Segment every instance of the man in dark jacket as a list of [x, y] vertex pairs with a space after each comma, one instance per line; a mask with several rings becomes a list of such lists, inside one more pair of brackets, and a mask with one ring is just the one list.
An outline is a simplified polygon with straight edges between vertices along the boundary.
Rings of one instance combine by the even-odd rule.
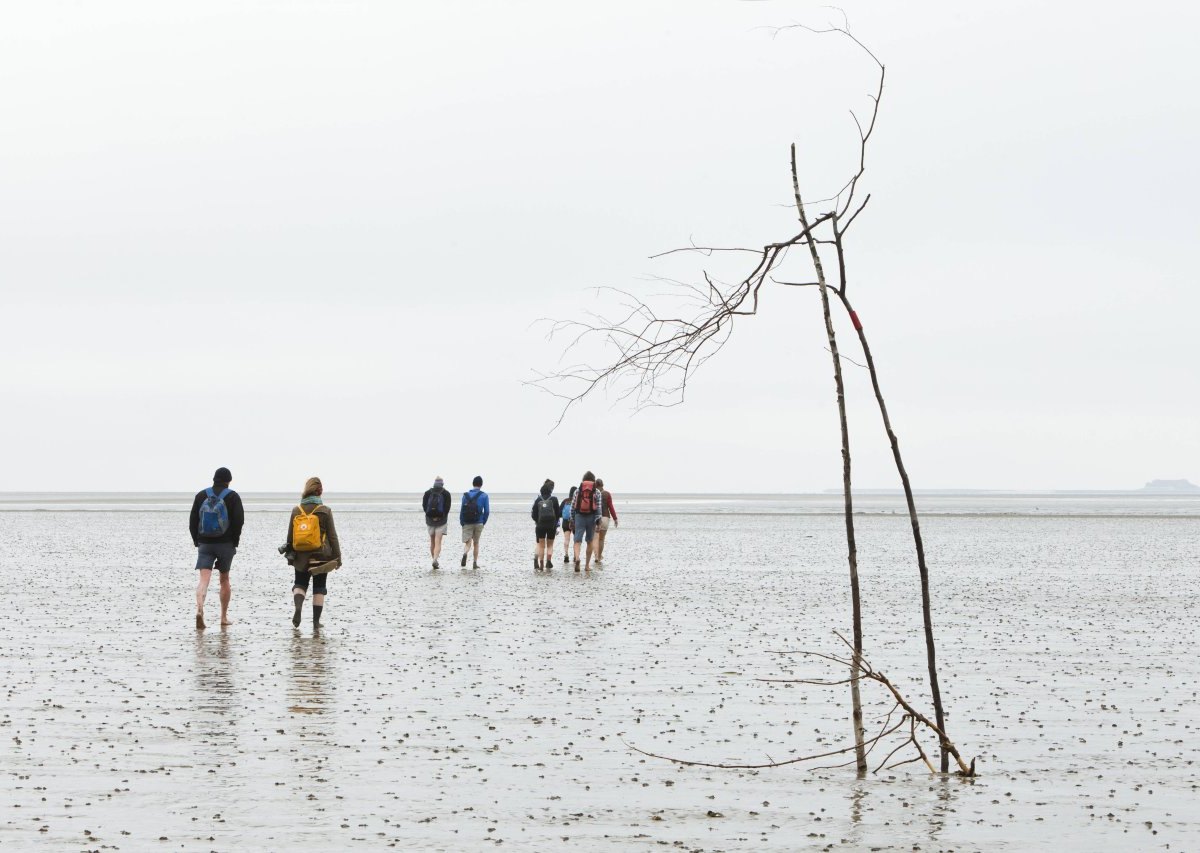
[[439, 558], [443, 538], [446, 532], [448, 515], [452, 499], [450, 495], [444, 488], [444, 482], [441, 476], [436, 476], [433, 487], [425, 492], [422, 499], [422, 509], [425, 515], [427, 529], [430, 539], [430, 553], [432, 560], [432, 569], [439, 569]]
[[231, 595], [229, 572], [232, 560], [237, 548], [244, 523], [244, 510], [240, 496], [228, 487], [233, 478], [228, 468], [220, 467], [214, 473], [213, 486], [196, 493], [189, 517], [189, 527], [193, 543], [198, 550], [196, 567], [199, 571], [199, 581], [196, 592], [196, 629], [205, 629], [203, 612], [206, 595], [214, 566], [218, 572], [220, 581], [221, 625], [230, 625], [227, 613]]

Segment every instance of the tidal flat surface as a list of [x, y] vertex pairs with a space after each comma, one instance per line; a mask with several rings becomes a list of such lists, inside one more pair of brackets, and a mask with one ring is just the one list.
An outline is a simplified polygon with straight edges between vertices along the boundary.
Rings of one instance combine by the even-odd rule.
[[[0, 501], [5, 616], [0, 621], [0, 848], [18, 850], [747, 850], [1199, 850], [1200, 804], [1200, 500], [1163, 500], [1063, 498], [1049, 515], [1038, 498], [936, 498], [924, 528], [933, 576], [942, 686], [951, 738], [978, 763], [976, 780], [931, 777], [918, 762], [857, 777], [838, 759], [756, 771], [684, 767], [640, 754], [630, 747], [699, 761], [759, 763], [830, 751], [848, 745], [848, 690], [756, 679], [844, 677], [815, 660], [776, 654], [779, 650], [841, 651], [833, 632], [850, 630], [844, 540], [836, 495], [791, 504], [784, 498], [629, 498], [602, 570], [578, 576], [558, 559], [548, 576], [533, 572], [528, 498], [497, 499], [478, 571], [460, 570], [453, 524], [438, 573], [430, 570], [423, 524], [409, 497], [332, 496], [347, 565], [332, 575], [322, 631], [291, 627], [291, 572], [275, 551], [285, 533], [287, 498], [248, 499], [247, 525], [233, 571], [233, 626], [193, 629], [194, 552], [186, 531], [186, 503], [175, 496], [51, 499], [40, 495]], [[894, 499], [876, 498], [858, 519], [867, 656], [924, 710], [929, 708], [916, 576], [907, 519]], [[876, 729], [892, 706], [877, 686], [867, 684], [868, 730]], [[211, 626], [219, 614], [215, 577], [206, 610]], [[873, 752], [873, 770], [890, 746]]]

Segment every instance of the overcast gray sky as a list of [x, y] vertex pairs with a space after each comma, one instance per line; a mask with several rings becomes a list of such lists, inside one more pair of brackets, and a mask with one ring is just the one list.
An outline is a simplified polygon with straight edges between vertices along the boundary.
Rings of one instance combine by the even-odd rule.
[[[333, 490], [420, 490], [439, 472], [454, 489], [479, 472], [494, 491], [534, 489], [547, 475], [566, 485], [591, 466], [617, 491], [804, 491], [839, 485], [840, 462], [832, 376], [815, 292], [769, 292], [760, 317], [740, 320], [729, 346], [694, 378], [686, 406], [637, 414], [599, 399], [575, 410], [555, 434], [556, 401], [521, 384], [559, 357], [534, 320], [577, 316], [599, 304], [591, 288], [608, 285], [650, 293], [664, 268], [647, 256], [689, 242], [755, 246], [792, 234], [786, 149], [796, 141], [810, 197], [837, 189], [849, 172], [856, 140], [848, 109], [863, 109], [874, 69], [845, 42], [795, 31], [772, 37], [771, 26], [830, 19], [818, 4], [700, 0], [685, 3], [41, 2], [0, 7], [0, 226], [3, 490], [195, 489], [222, 463], [244, 491], [298, 488], [314, 472]], [[1127, 488], [1155, 477], [1200, 479], [1198, 293], [1199, 6], [1181, 3], [945, 2], [843, 3], [853, 29], [888, 65], [888, 84], [867, 174], [871, 201], [850, 246], [855, 303], [868, 329], [913, 481], [918, 488]], [[867, 488], [897, 485], [865, 374], [848, 368], [856, 481]]]

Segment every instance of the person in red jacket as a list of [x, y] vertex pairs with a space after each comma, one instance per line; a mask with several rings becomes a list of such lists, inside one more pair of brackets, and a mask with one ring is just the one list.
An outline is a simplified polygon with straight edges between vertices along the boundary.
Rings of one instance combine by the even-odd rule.
[[605, 537], [610, 526], [619, 526], [618, 518], [613, 501], [612, 493], [604, 488], [604, 479], [596, 479], [596, 489], [600, 494], [600, 502], [601, 516], [598, 521], [596, 536], [596, 561], [598, 565], [603, 559]]

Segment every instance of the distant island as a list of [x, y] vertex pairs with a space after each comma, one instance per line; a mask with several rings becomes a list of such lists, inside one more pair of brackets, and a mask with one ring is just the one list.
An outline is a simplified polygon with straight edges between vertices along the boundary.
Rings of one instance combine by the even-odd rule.
[[1170, 480], [1156, 479], [1147, 483], [1141, 490], [1143, 492], [1166, 493], [1200, 493], [1200, 487], [1185, 479]]

